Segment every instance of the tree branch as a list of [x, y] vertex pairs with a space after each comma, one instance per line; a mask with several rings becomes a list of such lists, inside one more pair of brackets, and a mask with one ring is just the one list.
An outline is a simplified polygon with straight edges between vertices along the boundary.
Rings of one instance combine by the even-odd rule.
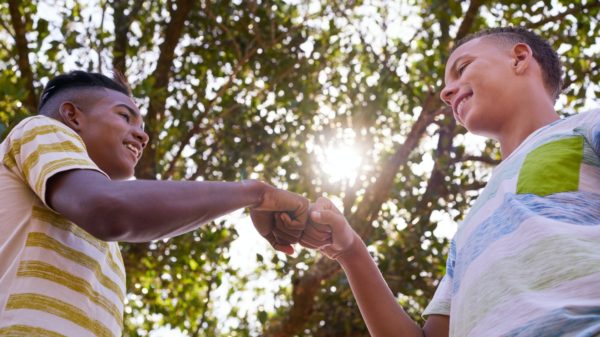
[[113, 15], [115, 40], [113, 46], [113, 64], [112, 62], [113, 69], [125, 74], [126, 72], [126, 61], [128, 42], [127, 35], [132, 22], [135, 20], [141, 8], [143, 1], [134, 1], [134, 3], [129, 14], [125, 16], [125, 10], [128, 5], [128, 0], [114, 0], [113, 3], [114, 14]]
[[37, 110], [38, 101], [33, 82], [33, 75], [30, 62], [28, 57], [29, 53], [29, 49], [25, 34], [25, 23], [22, 19], [22, 15], [20, 14], [19, 1], [15, 0], [9, 0], [8, 2], [11, 21], [15, 35], [14, 34], [17, 52], [17, 62], [27, 93], [23, 102], [25, 106], [33, 115]]
[[[435, 162], [428, 180], [426, 189], [415, 209], [424, 213], [418, 216], [420, 220], [429, 219], [433, 211], [431, 204], [434, 199], [447, 196], [448, 190], [444, 182], [450, 168], [448, 164], [450, 156], [449, 155], [452, 149], [452, 141], [456, 133], [456, 121], [453, 117], [450, 109], [445, 107], [446, 125], [440, 125], [438, 141], [436, 152]], [[410, 231], [413, 231], [415, 222], [410, 221], [407, 226]]]
[[526, 27], [531, 29], [540, 27], [546, 24], [546, 23], [559, 21], [565, 18], [568, 14], [580, 13], [584, 11], [584, 10], [588, 10], [594, 8], [600, 8], [600, 2], [596, 1], [591, 1], [584, 5], [576, 5], [572, 8], [553, 16], [547, 17], [539, 21], [532, 23], [526, 25]]
[[[389, 41], [387, 33], [385, 37], [386, 41], [383, 48], [383, 57], [376, 53], [374, 49], [365, 47], [364, 50], [373, 56], [386, 72], [380, 77], [384, 79], [389, 76], [397, 77], [396, 71], [391, 64], [397, 63], [392, 59], [388, 49]], [[409, 39], [407, 43], [400, 44], [394, 54], [395, 55], [400, 55], [406, 53], [410, 47], [411, 44], [422, 31], [417, 30]], [[362, 46], [369, 46], [371, 45], [368, 40], [364, 35], [363, 31], [356, 29]], [[352, 21], [346, 12], [342, 10], [341, 14], [350, 24]], [[409, 90], [408, 86], [402, 81], [397, 82], [403, 87], [399, 90]], [[386, 25], [384, 21], [382, 30], [385, 31]]]
[[[160, 54], [158, 59], [156, 68], [153, 74], [155, 81], [150, 96], [150, 102], [146, 118], [146, 122], [148, 126], [147, 131], [152, 141], [148, 145], [136, 169], [136, 176], [147, 179], [155, 179], [157, 173], [156, 160], [156, 146], [159, 127], [163, 117], [166, 104], [168, 86], [176, 47], [182, 35], [185, 22], [195, 1], [191, 0], [178, 0], [176, 8], [171, 14], [171, 19], [164, 32], [164, 40], [159, 49]], [[168, 8], [171, 12], [172, 6]]]
[[466, 36], [469, 32], [479, 11], [479, 9], [482, 5], [483, 1], [481, 0], [472, 0], [464, 16], [455, 38], [457, 41]]
[[192, 333], [192, 337], [196, 337], [199, 336], [201, 330], [203, 325], [206, 321], [206, 319], [208, 308], [210, 302], [210, 298], [213, 288], [213, 284], [214, 286], [216, 276], [212, 276], [208, 282], [208, 284], [206, 294], [206, 298], [204, 303], [202, 312], [200, 320], [193, 334]]
[[465, 185], [462, 186], [462, 189], [466, 191], [477, 190], [478, 190], [485, 187], [487, 185], [485, 182], [478, 181]]
[[394, 154], [387, 162], [384, 166], [376, 181], [368, 188], [362, 201], [354, 215], [349, 220], [349, 222], [363, 238], [367, 238], [372, 230], [371, 224], [379, 212], [384, 201], [388, 198], [392, 188], [394, 179], [401, 166], [406, 163], [411, 152], [416, 148], [426, 129], [433, 121], [435, 117], [443, 112], [446, 108], [441, 107], [441, 103], [434, 92], [430, 92], [422, 105], [422, 112], [404, 141], [396, 150]]
[[490, 158], [492, 157], [487, 156], [483, 156], [465, 155], [466, 156], [462, 156], [459, 160], [456, 161], [463, 161], [461, 162], [468, 161], [475, 161], [485, 163], [493, 166], [498, 165], [501, 161], [501, 160]]
[[[208, 115], [218, 101], [233, 84], [239, 73], [243, 68], [251, 59], [261, 46], [252, 44], [251, 42], [252, 48], [246, 52], [241, 60], [239, 60], [232, 72], [229, 76], [226, 83], [220, 88], [213, 99], [209, 101], [205, 108], [203, 115], [204, 116]], [[202, 131], [200, 123], [195, 123], [193, 127], [186, 134], [179, 143], [180, 146], [169, 166], [165, 172], [165, 177], [170, 177], [173, 173], [175, 162], [180, 158], [185, 145], [187, 145], [192, 137]], [[301, 27], [301, 24], [285, 33], [283, 33], [279, 36], [273, 42], [274, 45]], [[289, 75], [293, 71], [293, 67], [278, 77], [278, 81]], [[263, 46], [263, 48], [270, 48], [273, 45]], [[198, 120], [202, 120], [202, 115], [196, 119]], [[272, 83], [276, 83], [274, 80]]]
[[4, 20], [0, 20], [0, 24], [13, 39], [14, 40], [16, 40], [15, 34], [11, 31], [11, 29], [6, 23]]
[[237, 58], [240, 59], [242, 58], [242, 54], [241, 49], [239, 45], [240, 44], [236, 42], [235, 37], [227, 27], [222, 22], [218, 22], [211, 9], [211, 6], [206, 6], [206, 10], [205, 12], [208, 18], [212, 20], [214, 24], [215, 24], [222, 30], [234, 47]]
[[[98, 72], [102, 72], [102, 52], [106, 47], [103, 38], [99, 38], [98, 58]], [[101, 4], [102, 12], [101, 17], [101, 21], [99, 25], [100, 32], [101, 31], [103, 31], [104, 27], [105, 16], [107, 7], [105, 2], [104, 0]]]
[[287, 337], [296, 335], [302, 328], [305, 324], [308, 317], [312, 314], [317, 293], [321, 286], [321, 282], [334, 276], [341, 270], [336, 261], [321, 257], [304, 274], [303, 276], [298, 279], [293, 280], [292, 300], [292, 304], [288, 313], [284, 317], [282, 321], [272, 323], [264, 333], [262, 337]]

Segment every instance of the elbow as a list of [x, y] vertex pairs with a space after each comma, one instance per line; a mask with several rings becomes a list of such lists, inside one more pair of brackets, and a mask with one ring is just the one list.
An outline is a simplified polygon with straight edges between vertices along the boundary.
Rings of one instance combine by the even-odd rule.
[[85, 206], [87, 217], [86, 222], [86, 226], [82, 226], [85, 230], [98, 239], [104, 241], [126, 241], [131, 231], [129, 224], [132, 222], [127, 219], [127, 213], [128, 209], [126, 203], [117, 196], [109, 194], [95, 196], [92, 200], [87, 201]]

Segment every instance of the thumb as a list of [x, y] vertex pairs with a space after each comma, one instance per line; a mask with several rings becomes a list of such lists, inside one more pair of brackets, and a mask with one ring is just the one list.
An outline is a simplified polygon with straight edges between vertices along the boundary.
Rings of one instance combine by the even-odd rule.
[[329, 225], [332, 229], [333, 232], [340, 232], [344, 230], [347, 225], [346, 219], [340, 214], [331, 210], [320, 210], [318, 211], [313, 211], [311, 214], [311, 219], [315, 222], [319, 224]]

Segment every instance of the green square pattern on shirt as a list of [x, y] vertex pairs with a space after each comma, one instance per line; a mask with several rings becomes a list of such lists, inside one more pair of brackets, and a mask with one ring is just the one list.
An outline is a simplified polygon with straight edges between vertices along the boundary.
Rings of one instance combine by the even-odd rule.
[[570, 137], [547, 143], [535, 149], [529, 153], [525, 159], [520, 171], [517, 184], [517, 194], [533, 194], [541, 196], [546, 196], [555, 193], [577, 191], [579, 186], [580, 169], [583, 157], [584, 137]]

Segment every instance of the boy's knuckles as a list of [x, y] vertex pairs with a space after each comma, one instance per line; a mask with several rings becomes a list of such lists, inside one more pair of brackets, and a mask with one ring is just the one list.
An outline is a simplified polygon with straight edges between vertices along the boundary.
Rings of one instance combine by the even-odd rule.
[[291, 235], [287, 233], [279, 231], [277, 231], [273, 232], [273, 236], [274, 235], [277, 242], [277, 243], [286, 245], [288, 244], [297, 243], [300, 239], [300, 235], [294, 236], [296, 235]]

